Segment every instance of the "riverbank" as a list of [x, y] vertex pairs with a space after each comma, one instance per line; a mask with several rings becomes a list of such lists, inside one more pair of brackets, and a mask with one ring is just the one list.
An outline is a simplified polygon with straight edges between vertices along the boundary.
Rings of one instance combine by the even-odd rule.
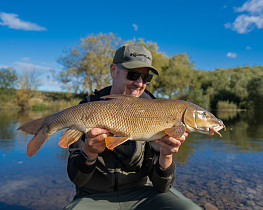
[[37, 111], [46, 110], [58, 110], [66, 108], [77, 104], [81, 101], [83, 96], [76, 94], [72, 93], [58, 92], [34, 91], [32, 91], [31, 96], [32, 97], [28, 98], [27, 105], [26, 107], [22, 107], [19, 102], [18, 95], [17, 97], [17, 92], [18, 90], [13, 89], [11, 90], [2, 90], [0, 93], [0, 110], [19, 110], [24, 109]]

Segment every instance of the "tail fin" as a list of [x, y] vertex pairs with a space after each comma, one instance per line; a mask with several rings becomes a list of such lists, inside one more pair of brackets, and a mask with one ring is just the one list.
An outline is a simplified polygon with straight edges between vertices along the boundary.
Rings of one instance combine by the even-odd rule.
[[44, 118], [41, 118], [31, 121], [20, 126], [17, 130], [20, 130], [25, 132], [28, 134], [36, 135], [29, 141], [29, 142], [27, 146], [27, 155], [30, 157], [36, 154], [36, 152], [40, 149], [47, 139], [51, 136], [46, 130], [46, 128], [42, 127], [46, 118], [47, 117], [42, 117]]
[[44, 118], [41, 118], [31, 121], [20, 126], [17, 130], [20, 130], [25, 132], [29, 134], [35, 134], [39, 131], [43, 124], [46, 118], [47, 117], [42, 117]]
[[36, 154], [37, 152], [43, 145], [46, 141], [52, 134], [48, 134], [44, 128], [42, 128], [29, 142], [27, 146], [27, 155], [30, 157]]

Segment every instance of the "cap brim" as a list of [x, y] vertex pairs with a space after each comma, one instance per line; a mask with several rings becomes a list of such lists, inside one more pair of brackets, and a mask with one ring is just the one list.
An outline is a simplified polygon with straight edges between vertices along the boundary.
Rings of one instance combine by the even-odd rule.
[[140, 68], [147, 67], [151, 70], [154, 74], [159, 75], [159, 72], [152, 66], [144, 62], [136, 61], [130, 61], [132, 62], [127, 62], [121, 63], [121, 65], [128, 69]]

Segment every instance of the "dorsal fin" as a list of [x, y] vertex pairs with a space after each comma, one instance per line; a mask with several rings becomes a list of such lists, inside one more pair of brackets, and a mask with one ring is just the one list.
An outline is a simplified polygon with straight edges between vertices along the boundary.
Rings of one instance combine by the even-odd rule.
[[110, 95], [108, 95], [100, 97], [102, 99], [111, 99], [126, 100], [133, 99], [137, 99], [137, 97], [128, 95], [114, 94]]

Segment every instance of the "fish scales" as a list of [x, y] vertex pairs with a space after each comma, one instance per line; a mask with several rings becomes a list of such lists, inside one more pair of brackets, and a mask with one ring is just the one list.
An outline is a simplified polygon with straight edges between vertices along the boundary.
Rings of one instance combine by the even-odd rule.
[[136, 98], [129, 96], [111, 95], [105, 96], [114, 100], [105, 100], [77, 105], [53, 114], [43, 118], [32, 121], [21, 126], [17, 129], [35, 135], [28, 145], [28, 155], [31, 156], [35, 154], [49, 137], [56, 132], [62, 129], [69, 128], [60, 138], [59, 145], [63, 147], [67, 147], [78, 139], [84, 133], [95, 127], [107, 129], [117, 137], [106, 138], [106, 144], [108, 140], [113, 141], [109, 144], [111, 149], [118, 145], [114, 141], [121, 137], [121, 141], [132, 140], [138, 140], [149, 141], [160, 138], [167, 134], [173, 137], [177, 137], [182, 131], [197, 132], [211, 135], [216, 132], [225, 127], [222, 121], [218, 119], [209, 112], [198, 106], [189, 102], [178, 100], [157, 100]]
[[[101, 127], [109, 129], [114, 134], [123, 136], [127, 136], [131, 139], [137, 139], [142, 138], [142, 134], [150, 134], [150, 135], [163, 130], [164, 123], [171, 124], [171, 117], [170, 117], [172, 113], [168, 111], [159, 113], [158, 110], [159, 104], [153, 103], [147, 103], [147, 107], [143, 102], [139, 103], [137, 101], [133, 101], [120, 103], [117, 101], [113, 101], [105, 107], [104, 103], [108, 103], [108, 101], [97, 105], [101, 106], [95, 108], [103, 114], [94, 113], [98, 118], [93, 119], [99, 124], [90, 124], [85, 126], [90, 127]], [[102, 120], [99, 118], [101, 117], [105, 118]], [[149, 135], [145, 137], [148, 139]]]

